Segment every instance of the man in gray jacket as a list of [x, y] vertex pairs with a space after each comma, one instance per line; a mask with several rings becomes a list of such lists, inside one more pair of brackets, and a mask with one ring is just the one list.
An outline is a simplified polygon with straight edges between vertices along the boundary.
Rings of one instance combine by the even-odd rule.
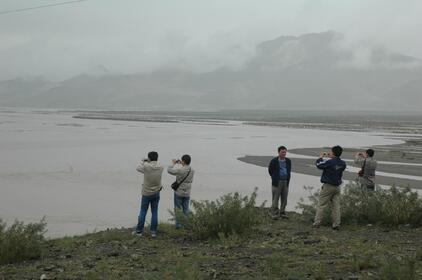
[[[180, 184], [178, 188], [174, 192], [174, 206], [175, 214], [177, 210], [178, 211], [183, 211], [184, 215], [188, 215], [189, 211], [189, 206], [191, 187], [193, 179], [194, 174], [194, 170], [190, 166], [191, 161], [191, 157], [188, 155], [183, 155], [181, 160], [172, 160], [171, 164], [167, 170], [169, 174], [176, 176], [176, 181]], [[177, 218], [175, 219], [176, 229], [182, 227]]]
[[152, 212], [150, 229], [151, 237], [155, 238], [157, 233], [158, 221], [158, 206], [160, 198], [160, 192], [162, 188], [161, 181], [163, 171], [163, 167], [157, 164], [158, 157], [158, 153], [154, 151], [148, 152], [148, 158], [141, 161], [138, 165], [136, 169], [139, 172], [144, 174], [144, 178], [142, 186], [142, 197], [141, 202], [140, 213], [138, 217], [138, 223], [136, 229], [135, 234], [142, 236], [143, 234], [145, 218], [150, 204], [151, 206], [151, 214]]
[[361, 169], [359, 173], [358, 181], [362, 187], [369, 191], [375, 191], [375, 174], [377, 166], [377, 161], [373, 158], [374, 154], [374, 149], [368, 149], [364, 152], [360, 152], [356, 154], [354, 163], [359, 166]]

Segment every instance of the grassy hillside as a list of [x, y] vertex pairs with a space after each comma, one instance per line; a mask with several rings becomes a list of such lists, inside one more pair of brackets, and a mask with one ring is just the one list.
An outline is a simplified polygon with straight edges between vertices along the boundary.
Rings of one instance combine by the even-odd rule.
[[313, 229], [309, 222], [305, 222], [300, 214], [290, 213], [290, 220], [272, 220], [266, 216], [261, 226], [253, 231], [248, 237], [230, 236], [212, 240], [197, 240], [187, 230], [176, 230], [170, 224], [160, 224], [158, 237], [154, 240], [148, 235], [140, 237], [131, 235], [131, 229], [114, 229], [82, 236], [56, 239], [44, 242], [42, 259], [0, 266], [0, 279], [52, 279], [422, 279], [422, 228], [399, 227], [392, 229], [375, 226], [345, 226], [339, 231], [334, 231], [328, 228]]

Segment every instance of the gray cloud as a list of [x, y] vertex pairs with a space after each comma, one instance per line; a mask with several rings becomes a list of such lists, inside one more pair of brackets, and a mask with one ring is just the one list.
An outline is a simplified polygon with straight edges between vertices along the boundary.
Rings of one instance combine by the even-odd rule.
[[[112, 73], [123, 73], [144, 72], [169, 66], [197, 71], [205, 71], [224, 66], [239, 68], [254, 54], [255, 45], [263, 41], [275, 38], [281, 35], [299, 35], [305, 33], [332, 30], [345, 34], [343, 47], [358, 46], [353, 63], [360, 67], [368, 63], [368, 49], [377, 46], [417, 57], [422, 57], [422, 41], [417, 34], [421, 23], [422, 1], [408, 0], [403, 2], [380, 0], [365, 1], [293, 0], [289, 1], [271, 0], [259, 3], [251, 0], [213, 1], [184, 0], [180, 1], [109, 1], [90, 0], [75, 4], [4, 15], [0, 15], [0, 58], [3, 66], [0, 72], [0, 80], [24, 76], [44, 76], [48, 78], [63, 79], [104, 66]], [[0, 4], [0, 10], [6, 10], [58, 2], [40, 0], [22, 1], [3, 0]]]

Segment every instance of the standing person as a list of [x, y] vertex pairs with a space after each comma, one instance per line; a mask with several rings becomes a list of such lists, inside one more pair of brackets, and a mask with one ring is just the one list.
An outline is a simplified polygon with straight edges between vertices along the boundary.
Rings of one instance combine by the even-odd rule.
[[[179, 186], [174, 192], [174, 209], [175, 213], [181, 210], [186, 217], [189, 213], [189, 207], [191, 188], [192, 183], [194, 174], [194, 170], [190, 166], [191, 161], [191, 157], [186, 154], [181, 157], [181, 160], [173, 160], [167, 170], [169, 174], [176, 176], [176, 181]], [[175, 218], [175, 224], [177, 229], [182, 227], [176, 216]]]
[[160, 192], [162, 188], [161, 182], [163, 170], [163, 167], [158, 164], [158, 153], [154, 151], [148, 152], [148, 158], [142, 160], [138, 165], [136, 169], [139, 172], [144, 174], [144, 177], [142, 187], [142, 196], [141, 200], [140, 213], [138, 217], [138, 223], [136, 229], [134, 233], [141, 236], [143, 235], [145, 220], [149, 205], [151, 205], [151, 222], [150, 229], [151, 237], [155, 238], [157, 234], [158, 220], [158, 206], [160, 198]]
[[[287, 204], [287, 200], [289, 188], [289, 184], [291, 175], [291, 160], [288, 158], [286, 158], [287, 148], [284, 146], [280, 146], [278, 149], [278, 156], [273, 158], [270, 162], [268, 167], [268, 171], [271, 177], [272, 185], [272, 200], [271, 215], [273, 219], [277, 219], [279, 217], [284, 218], [288, 218], [285, 209]], [[280, 210], [278, 207], [279, 201], [280, 199]]]
[[368, 149], [364, 152], [360, 152], [356, 154], [354, 163], [359, 166], [361, 169], [358, 174], [358, 181], [362, 188], [371, 191], [375, 191], [375, 174], [377, 166], [377, 161], [373, 158], [374, 154], [374, 149]]
[[316, 168], [323, 170], [321, 178], [322, 187], [320, 192], [318, 205], [313, 226], [317, 228], [320, 226], [323, 216], [323, 211], [330, 201], [332, 202], [332, 230], [339, 230], [341, 221], [340, 204], [340, 186], [342, 183], [342, 176], [347, 164], [340, 159], [343, 149], [339, 146], [333, 146], [327, 160], [323, 158], [326, 153], [321, 153], [319, 158], [316, 161]]

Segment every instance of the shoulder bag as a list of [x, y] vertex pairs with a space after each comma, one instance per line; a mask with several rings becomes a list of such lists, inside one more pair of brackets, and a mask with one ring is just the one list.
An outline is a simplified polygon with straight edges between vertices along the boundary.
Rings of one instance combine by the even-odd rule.
[[176, 178], [176, 181], [171, 184], [171, 188], [175, 191], [179, 188], [181, 184], [185, 181], [188, 176], [189, 176], [191, 170], [190, 168], [186, 176], [179, 182], [178, 183]]

